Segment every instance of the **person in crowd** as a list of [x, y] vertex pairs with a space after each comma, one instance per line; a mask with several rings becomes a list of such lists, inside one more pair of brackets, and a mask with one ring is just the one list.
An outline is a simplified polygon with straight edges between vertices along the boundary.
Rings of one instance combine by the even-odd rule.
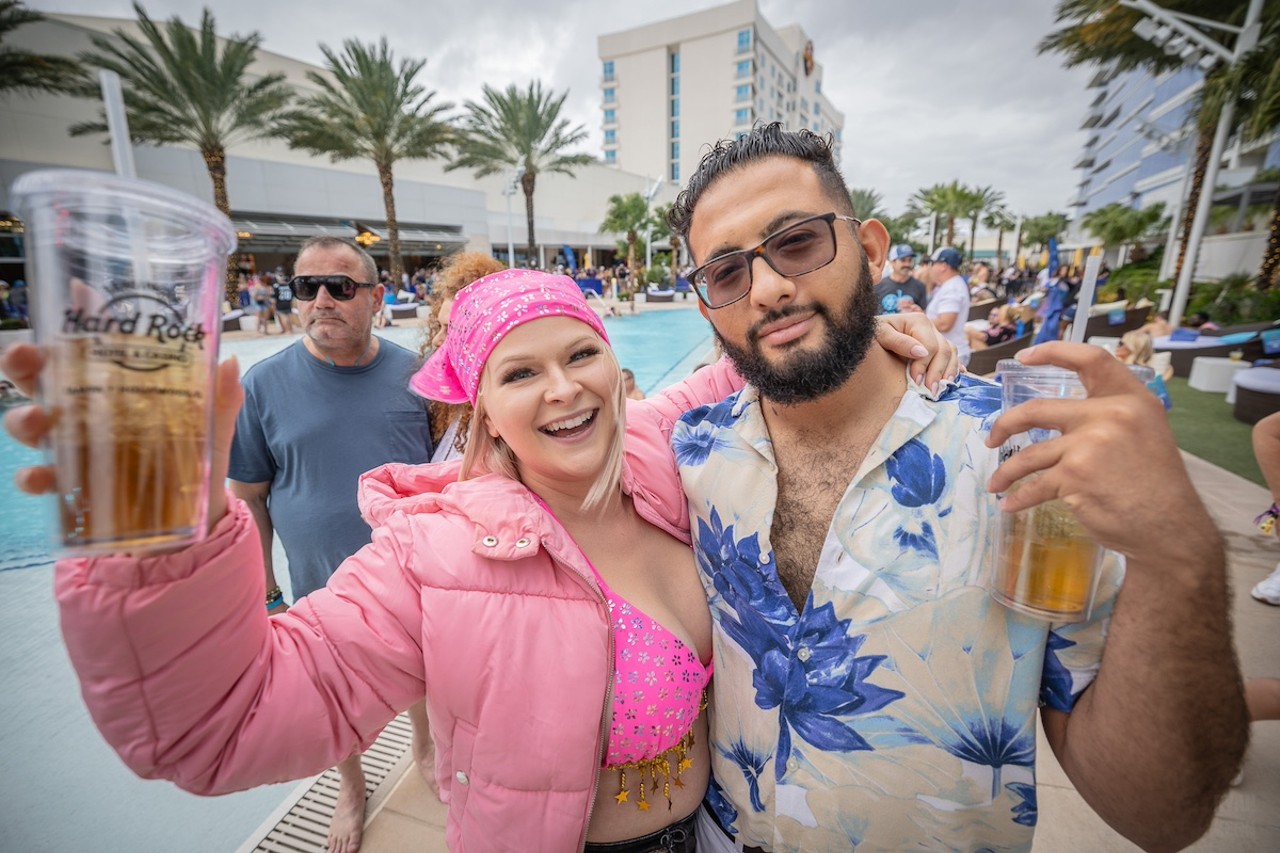
[[1139, 330], [1134, 330], [1123, 334], [1115, 350], [1115, 356], [1123, 363], [1131, 365], [1150, 365], [1154, 352], [1151, 335]]
[[[1280, 524], [1276, 523], [1280, 515], [1280, 412], [1259, 420], [1252, 429], [1252, 442], [1256, 460], [1273, 499], [1273, 504], [1254, 520], [1264, 534], [1280, 536]], [[1274, 571], [1252, 588], [1251, 594], [1254, 599], [1273, 606], [1280, 606], [1280, 562]]]
[[[324, 586], [338, 565], [370, 542], [371, 532], [356, 503], [356, 482], [364, 471], [387, 462], [416, 463], [428, 461], [431, 452], [427, 408], [406, 386], [418, 362], [412, 352], [372, 334], [372, 321], [383, 305], [372, 258], [353, 241], [321, 236], [304, 242], [296, 258], [294, 279], [285, 284], [298, 303], [303, 335], [300, 340], [248, 370], [244, 378], [245, 402], [237, 421], [229, 471], [232, 492], [247, 505], [261, 543], [269, 615], [289, 609], [276, 582], [272, 558], [273, 539], [277, 533], [284, 547], [294, 601]], [[366, 781], [358, 753], [338, 763], [339, 791], [329, 831], [330, 853], [353, 853], [360, 848], [365, 818]], [[415, 754], [428, 754], [431, 743], [420, 704], [413, 713]]]
[[[253, 511], [214, 490], [208, 538], [176, 553], [59, 562], [57, 583], [68, 644], [98, 726], [134, 769], [206, 794], [306, 775], [361, 748], [394, 714], [425, 694], [437, 746], [436, 777], [449, 807], [447, 842], [452, 849], [693, 851], [709, 769], [703, 692], [710, 673], [710, 619], [687, 543], [686, 517], [667, 439], [675, 416], [741, 386], [725, 361], [650, 400], [628, 404], [603, 325], [571, 280], [529, 271], [505, 271], [474, 282], [456, 297], [445, 341], [414, 379], [414, 387], [429, 398], [476, 407], [463, 459], [437, 466], [386, 465], [363, 477], [362, 509], [375, 528], [371, 542], [343, 563], [325, 586], [268, 619], [261, 610], [261, 549]], [[224, 471], [239, 399], [234, 361], [219, 368], [214, 482]], [[32, 385], [43, 363], [35, 347], [18, 346], [0, 355], [0, 369]], [[24, 443], [39, 442], [48, 430], [48, 415], [38, 410], [6, 423]], [[918, 357], [927, 349], [883, 325], [880, 340]], [[19, 485], [30, 491], [48, 490], [52, 472], [42, 468], [22, 472]], [[910, 368], [913, 381], [936, 385], [949, 360], [928, 368]], [[369, 298], [363, 312], [371, 320], [378, 300]]]
[[1209, 314], [1204, 311], [1199, 311], [1192, 314], [1187, 320], [1186, 325], [1190, 328], [1194, 329], [1200, 332], [1217, 331], [1220, 327], [1212, 321]]
[[1013, 339], [1017, 332], [1017, 306], [1005, 304], [993, 309], [988, 313], [986, 329], [964, 328], [971, 350], [984, 349]]
[[252, 305], [256, 321], [256, 331], [261, 335], [269, 335], [273, 317], [272, 306], [272, 288], [268, 285], [265, 274], [255, 277], [251, 290]]
[[973, 264], [968, 283], [971, 302], [978, 302], [996, 298], [996, 294], [993, 288], [991, 267], [985, 262], [980, 261]]
[[1169, 336], [1173, 331], [1173, 327], [1169, 321], [1167, 312], [1157, 312], [1154, 318], [1142, 326], [1137, 330], [1147, 333], [1152, 339]]
[[[432, 308], [428, 318], [425, 339], [419, 349], [419, 355], [425, 358], [443, 345], [447, 337], [454, 303], [460, 291], [474, 281], [506, 269], [506, 264], [487, 254], [472, 252], [464, 252], [452, 256], [440, 271], [437, 280]], [[469, 402], [454, 404], [438, 403], [431, 405], [431, 432], [433, 451], [431, 462], [446, 462], [461, 457], [465, 450], [470, 431], [470, 423], [473, 411]]]
[[290, 281], [281, 275], [276, 280], [272, 287], [274, 314], [280, 325], [281, 334], [288, 335], [295, 331], [293, 310], [295, 295]]
[[932, 284], [925, 313], [936, 327], [957, 350], [962, 364], [967, 364], [971, 352], [965, 330], [970, 303], [969, 290], [959, 270], [962, 261], [960, 253], [954, 248], [946, 247], [935, 252], [930, 261], [930, 277]]
[[643, 391], [637, 387], [634, 372], [628, 368], [622, 368], [622, 373], [624, 385], [624, 393], [627, 399], [640, 400], [646, 399]]
[[879, 281], [875, 287], [878, 309], [883, 314], [894, 314], [900, 311], [923, 311], [927, 304], [927, 289], [924, 283], [912, 275], [915, 257], [914, 249], [908, 244], [899, 244], [892, 247], [889, 252], [890, 272]]
[[[1112, 827], [1145, 848], [1178, 849], [1204, 833], [1244, 751], [1246, 713], [1231, 636], [1223, 540], [1192, 486], [1161, 408], [1123, 366], [1100, 348], [1057, 342], [1023, 351], [1020, 361], [1075, 369], [1090, 392], [1089, 399], [1030, 403], [1000, 415], [996, 386], [967, 376], [930, 396], [868, 343], [875, 324], [872, 270], [883, 264], [889, 237], [880, 222], [856, 220], [828, 139], [772, 123], [710, 149], [673, 205], [668, 222], [698, 263], [691, 279], [718, 339], [748, 384], [741, 392], [684, 415], [671, 436], [689, 506], [698, 564], [713, 612], [712, 810], [732, 844], [767, 850], [1030, 849], [1036, 812], [1036, 715], [1071, 782]], [[1068, 624], [1032, 620], [993, 601], [982, 581], [1001, 510], [1019, 511], [1055, 497], [1066, 501], [1089, 536], [1111, 549], [1092, 618]], [[1010, 436], [1034, 428], [1060, 429], [1060, 437], [1000, 461], [997, 448]], [[945, 248], [932, 266], [955, 269]], [[1171, 640], [1152, 655], [1154, 637]]]

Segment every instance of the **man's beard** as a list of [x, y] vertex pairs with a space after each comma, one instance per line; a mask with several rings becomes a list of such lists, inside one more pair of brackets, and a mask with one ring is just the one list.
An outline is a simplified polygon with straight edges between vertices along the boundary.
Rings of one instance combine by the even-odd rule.
[[[877, 327], [876, 304], [868, 261], [863, 253], [858, 278], [841, 316], [834, 318], [822, 304], [792, 305], [769, 313], [748, 330], [746, 347], [739, 347], [730, 343], [716, 331], [717, 340], [740, 374], [759, 391], [761, 398], [785, 405], [811, 401], [834, 391], [845, 383], [865, 357], [875, 339]], [[825, 338], [820, 349], [785, 354], [774, 364], [762, 355], [758, 339], [759, 328], [787, 317], [809, 311], [825, 319]]]

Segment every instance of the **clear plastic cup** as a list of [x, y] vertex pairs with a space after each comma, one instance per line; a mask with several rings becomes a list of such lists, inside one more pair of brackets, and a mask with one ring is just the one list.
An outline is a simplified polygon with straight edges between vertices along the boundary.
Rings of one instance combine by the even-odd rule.
[[232, 223], [214, 207], [159, 184], [97, 172], [50, 170], [27, 173], [15, 182], [11, 195], [24, 225], [36, 341], [46, 349], [48, 363], [41, 382], [41, 401], [57, 413], [48, 451], [57, 476], [58, 505], [57, 552], [67, 555], [136, 551], [187, 544], [204, 536], [208, 501], [214, 380], [227, 256], [236, 246]]
[[[993, 598], [1017, 612], [1056, 622], [1086, 621], [1091, 615], [1098, 582], [1103, 549], [1090, 537], [1063, 501], [1053, 500], [1019, 512], [1001, 514], [996, 564], [988, 588]], [[1028, 366], [1009, 358], [998, 362], [996, 376], [1002, 387], [1002, 408], [1003, 412], [1031, 399], [1082, 399], [1088, 395], [1075, 372], [1052, 366]], [[1026, 446], [1059, 436], [1057, 431], [1037, 429], [1014, 435], [1000, 448], [1001, 463]], [[1145, 385], [1155, 374], [1150, 367], [1130, 366], [1131, 370]], [[1023, 481], [1018, 481], [1010, 491], [1015, 491]]]

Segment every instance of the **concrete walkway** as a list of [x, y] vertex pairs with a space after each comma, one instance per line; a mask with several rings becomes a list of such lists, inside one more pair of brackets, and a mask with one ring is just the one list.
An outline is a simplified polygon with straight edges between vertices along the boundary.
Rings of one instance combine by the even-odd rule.
[[[1246, 677], [1280, 677], [1280, 609], [1253, 601], [1248, 591], [1280, 561], [1280, 545], [1264, 537], [1251, 525], [1251, 519], [1271, 502], [1268, 493], [1259, 486], [1197, 458], [1184, 454], [1194, 483], [1226, 537], [1235, 602], [1234, 615], [1237, 646]], [[1280, 721], [1254, 725], [1242, 784], [1227, 795], [1208, 834], [1189, 849], [1195, 851], [1280, 851]], [[1032, 853], [1139, 851], [1095, 815], [1063, 773], [1041, 733], [1039, 739], [1039, 823]], [[404, 850], [444, 853], [445, 807], [430, 794], [415, 769], [410, 768], [377, 812], [371, 816], [361, 853], [397, 853]]]

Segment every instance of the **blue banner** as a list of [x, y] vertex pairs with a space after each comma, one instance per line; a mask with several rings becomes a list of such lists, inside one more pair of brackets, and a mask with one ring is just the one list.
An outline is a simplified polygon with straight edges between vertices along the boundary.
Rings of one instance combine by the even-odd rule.
[[1055, 237], [1050, 237], [1048, 241], [1048, 261], [1047, 266], [1051, 277], [1056, 274], [1060, 264], [1058, 243]]
[[574, 251], [568, 244], [562, 246], [566, 262], [566, 266], [570, 272], [576, 272], [577, 266]]

